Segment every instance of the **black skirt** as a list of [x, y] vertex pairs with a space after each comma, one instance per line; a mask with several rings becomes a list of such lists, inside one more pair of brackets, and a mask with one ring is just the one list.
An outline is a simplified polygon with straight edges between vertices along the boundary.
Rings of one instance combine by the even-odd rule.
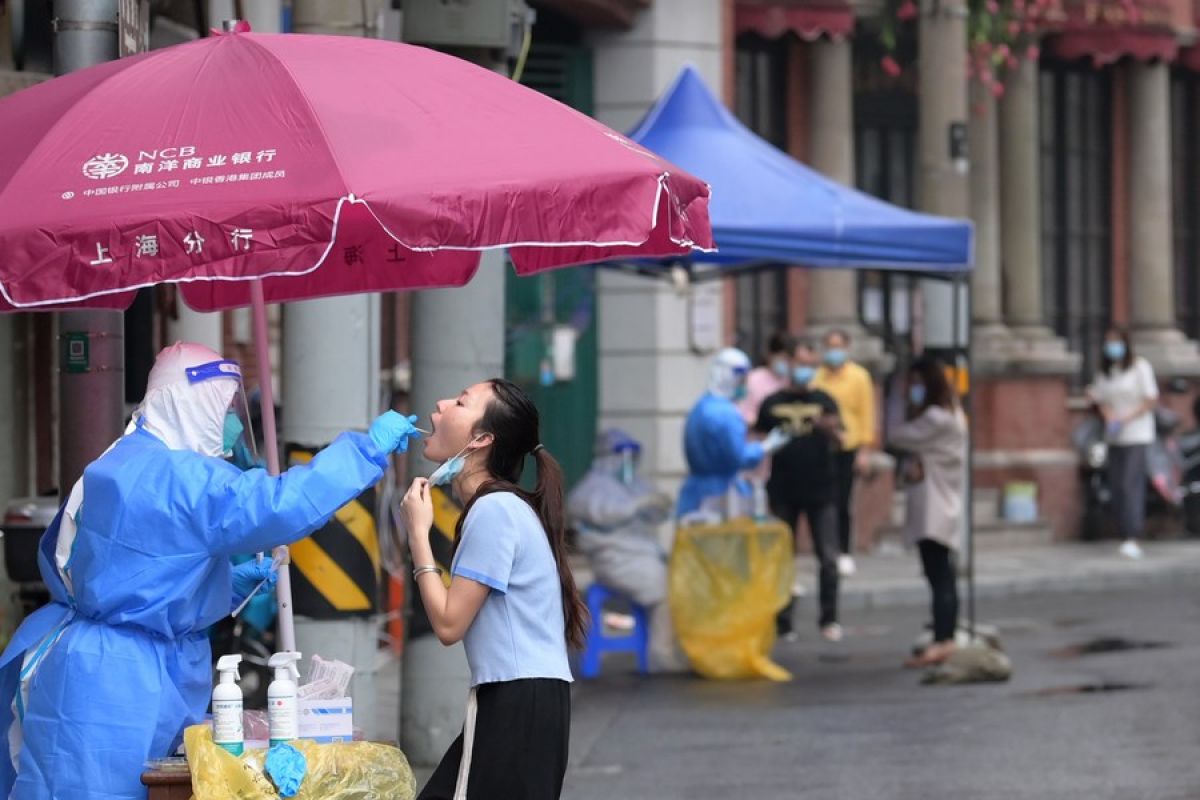
[[[567, 766], [570, 722], [570, 684], [554, 679], [523, 679], [504, 683], [481, 684], [473, 690], [463, 733], [454, 741], [419, 796], [420, 800], [559, 800]], [[466, 781], [465, 794], [455, 794], [461, 771]], [[468, 752], [467, 763], [463, 763], [464, 748]]]

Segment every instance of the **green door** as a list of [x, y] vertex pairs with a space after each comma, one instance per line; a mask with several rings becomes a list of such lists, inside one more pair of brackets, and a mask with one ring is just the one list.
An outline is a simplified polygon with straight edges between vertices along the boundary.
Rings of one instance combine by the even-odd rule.
[[[542, 442], [562, 464], [570, 487], [585, 473], [591, 461], [598, 409], [598, 366], [594, 267], [578, 267], [520, 279], [511, 274], [506, 283], [506, 376], [528, 391], [540, 410]], [[592, 53], [582, 46], [541, 44], [533, 44], [521, 82], [587, 114], [592, 113]], [[554, 338], [563, 341], [574, 338], [574, 375], [566, 380], [554, 377]]]

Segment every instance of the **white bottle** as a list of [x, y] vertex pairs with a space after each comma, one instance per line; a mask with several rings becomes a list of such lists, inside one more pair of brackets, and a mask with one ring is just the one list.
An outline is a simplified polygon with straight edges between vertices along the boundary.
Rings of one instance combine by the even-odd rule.
[[218, 661], [219, 682], [212, 691], [213, 738], [216, 744], [236, 756], [242, 755], [244, 748], [243, 713], [243, 693], [235, 681], [240, 678], [238, 668], [243, 656], [239, 654], [222, 656]]
[[275, 670], [275, 677], [268, 687], [268, 717], [270, 744], [273, 745], [298, 738], [297, 680], [300, 676], [296, 665], [301, 657], [301, 653], [293, 651], [286, 651], [272, 654], [267, 665]]

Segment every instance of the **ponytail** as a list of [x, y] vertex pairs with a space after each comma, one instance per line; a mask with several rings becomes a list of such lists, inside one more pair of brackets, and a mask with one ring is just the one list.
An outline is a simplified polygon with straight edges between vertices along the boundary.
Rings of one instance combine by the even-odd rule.
[[545, 447], [539, 444], [533, 451], [537, 474], [535, 490], [527, 500], [534, 509], [546, 531], [557, 567], [561, 589], [565, 619], [565, 633], [568, 644], [575, 649], [582, 649], [585, 643], [588, 624], [588, 612], [578, 593], [573, 574], [569, 566], [566, 542], [566, 525], [562, 470], [558, 462]]

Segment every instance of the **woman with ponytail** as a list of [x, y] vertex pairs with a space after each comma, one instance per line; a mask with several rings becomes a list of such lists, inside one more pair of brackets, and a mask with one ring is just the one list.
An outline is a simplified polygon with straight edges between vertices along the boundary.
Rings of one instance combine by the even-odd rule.
[[[567, 764], [570, 710], [568, 646], [581, 648], [588, 620], [566, 559], [563, 481], [559, 464], [539, 442], [539, 412], [526, 394], [512, 383], [495, 378], [467, 388], [456, 398], [439, 401], [431, 419], [434, 432], [424, 441], [424, 457], [442, 463], [429, 479], [416, 478], [402, 501], [416, 584], [435, 633], [445, 646], [463, 640], [471, 672], [471, 690], [463, 733], [449, 748], [418, 800], [486, 800], [548, 800], [559, 797]], [[449, 589], [443, 582], [428, 540], [434, 517], [430, 486], [448, 484], [464, 508], [458, 524]], [[532, 493], [518, 486], [526, 458], [534, 458], [538, 478]]]

